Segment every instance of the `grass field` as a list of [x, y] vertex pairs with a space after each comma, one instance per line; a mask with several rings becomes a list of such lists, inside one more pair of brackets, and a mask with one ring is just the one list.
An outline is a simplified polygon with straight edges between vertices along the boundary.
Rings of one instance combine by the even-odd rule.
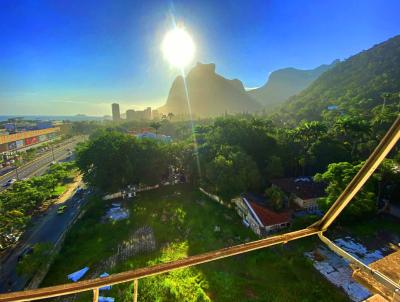
[[[93, 270], [103, 260], [113, 255], [118, 244], [125, 240], [138, 228], [148, 226], [152, 228], [156, 242], [156, 248], [153, 252], [142, 253], [128, 259], [107, 272], [112, 273], [168, 261], [236, 244], [257, 238], [252, 232], [244, 227], [235, 212], [210, 200], [193, 187], [184, 185], [173, 187], [166, 187], [152, 191], [140, 193], [136, 199], [129, 201], [127, 205], [130, 209], [129, 219], [113, 223], [99, 223], [108, 205], [98, 199], [92, 201], [86, 214], [71, 230], [62, 249], [41, 286], [53, 285], [67, 282], [66, 275], [87, 265]], [[139, 285], [139, 301], [320, 301], [348, 301], [345, 295], [322, 278], [303, 255], [303, 251], [309, 251], [317, 243], [312, 239], [303, 240], [210, 263], [140, 280]], [[117, 301], [132, 301], [131, 284], [115, 286], [105, 295], [115, 297]], [[78, 301], [90, 301], [90, 293], [80, 295]], [[220, 226], [220, 232], [215, 232], [215, 226]]]
[[67, 185], [65, 184], [58, 184], [55, 189], [53, 193], [52, 192], [53, 196], [57, 196], [57, 197], [63, 194], [67, 189]]

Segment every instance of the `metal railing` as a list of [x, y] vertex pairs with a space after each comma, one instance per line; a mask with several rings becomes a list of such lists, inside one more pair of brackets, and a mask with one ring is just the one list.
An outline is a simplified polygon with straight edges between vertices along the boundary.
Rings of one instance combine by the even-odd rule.
[[147, 277], [220, 259], [237, 255], [306, 237], [316, 235], [336, 253], [345, 258], [358, 267], [367, 272], [377, 281], [389, 289], [393, 292], [393, 299], [400, 290], [400, 285], [381, 273], [370, 268], [337, 246], [327, 238], [323, 234], [340, 214], [373, 173], [397, 142], [400, 138], [400, 116], [399, 116], [374, 151], [366, 161], [363, 166], [321, 220], [304, 229], [270, 237], [255, 241], [229, 247], [197, 255], [191, 256], [178, 260], [128, 271], [111, 275], [107, 277], [81, 281], [74, 283], [65, 284], [30, 290], [14, 292], [0, 295], [0, 302], [5, 301], [9, 302], [14, 301], [29, 301], [66, 295], [79, 293], [87, 291], [93, 291], [93, 301], [97, 301], [100, 287], [129, 282], [133, 282], [133, 301], [137, 302], [138, 284], [138, 280]]

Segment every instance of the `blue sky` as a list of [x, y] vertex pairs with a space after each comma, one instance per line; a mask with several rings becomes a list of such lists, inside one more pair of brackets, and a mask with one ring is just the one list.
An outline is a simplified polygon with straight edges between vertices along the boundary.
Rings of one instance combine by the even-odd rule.
[[400, 23], [398, 15], [400, 4], [398, 0], [382, 0], [266, 1], [128, 1], [42, 0], [0, 0], [0, 114], [73, 114], [82, 113], [92, 115], [110, 114], [111, 102], [120, 102], [122, 110], [161, 105], [165, 102], [171, 82], [179, 72], [165, 62], [160, 51], [160, 46], [164, 33], [171, 28], [170, 15], [171, 11], [178, 23], [182, 23], [193, 37], [197, 49], [195, 61], [216, 63], [218, 73], [228, 78], [240, 78], [246, 87], [256, 87], [264, 84], [270, 72], [283, 67], [312, 68], [324, 63], [329, 63], [337, 58], [344, 59], [400, 33]]

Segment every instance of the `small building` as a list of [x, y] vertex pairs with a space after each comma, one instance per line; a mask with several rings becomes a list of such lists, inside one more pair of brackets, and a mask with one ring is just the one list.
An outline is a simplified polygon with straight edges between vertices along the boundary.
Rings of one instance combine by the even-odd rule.
[[248, 226], [259, 236], [263, 236], [290, 226], [291, 220], [291, 212], [289, 211], [276, 212], [259, 203], [244, 196], [242, 196], [232, 200], [236, 206], [236, 211], [238, 212], [239, 216], [243, 218], [243, 223]]
[[289, 198], [293, 200], [299, 207], [308, 211], [313, 212], [318, 210], [317, 200], [320, 198], [325, 196], [325, 185], [322, 183], [317, 183], [310, 177], [300, 177], [296, 178], [291, 178], [277, 179], [271, 180], [272, 185], [277, 187], [289, 195]]
[[160, 134], [156, 134], [152, 132], [143, 132], [135, 135], [136, 137], [142, 139], [140, 138], [155, 139], [166, 143], [170, 143], [172, 141], [172, 137], [170, 136]]

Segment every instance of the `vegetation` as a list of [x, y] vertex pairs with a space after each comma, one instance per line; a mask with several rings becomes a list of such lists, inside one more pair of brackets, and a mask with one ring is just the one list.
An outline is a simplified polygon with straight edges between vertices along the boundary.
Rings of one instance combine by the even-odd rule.
[[[251, 230], [244, 227], [239, 216], [235, 212], [209, 199], [195, 188], [189, 185], [180, 185], [139, 193], [135, 200], [128, 200], [124, 204], [130, 211], [129, 219], [116, 222], [99, 223], [109, 205], [100, 199], [93, 199], [89, 204], [86, 213], [70, 231], [60, 252], [41, 286], [59, 284], [67, 282], [67, 275], [86, 266], [90, 268], [86, 278], [98, 277], [92, 274], [98, 270], [113, 273], [169, 261], [256, 239]], [[313, 241], [304, 240], [279, 247], [262, 250], [193, 267], [139, 280], [139, 301], [300, 301], [348, 301], [344, 294], [319, 275], [312, 265], [303, 255], [303, 251], [309, 251], [315, 246]], [[154, 233], [156, 250], [147, 252], [141, 252], [130, 257], [110, 269], [102, 263], [117, 252], [119, 244], [127, 240], [135, 231], [144, 226], [150, 227]], [[128, 283], [123, 285], [113, 286], [111, 292], [104, 295], [115, 297], [117, 301], [132, 301], [132, 285]], [[91, 293], [79, 295], [77, 301], [89, 301]], [[215, 226], [220, 226], [220, 231], [215, 232]]]
[[[375, 174], [374, 174], [357, 194], [354, 199], [346, 208], [342, 216], [348, 220], [361, 219], [370, 219], [376, 212], [379, 202], [383, 200], [397, 202], [400, 174], [397, 170], [397, 165], [395, 161], [390, 159], [385, 159]], [[320, 199], [320, 205], [321, 209], [326, 210], [330, 207], [339, 196], [347, 185], [360, 169], [364, 162], [353, 164], [346, 162], [334, 163], [329, 165], [327, 171], [321, 174], [316, 174], [315, 179], [321, 181], [328, 183], [327, 191], [327, 196]]]
[[[324, 181], [329, 183], [326, 191], [328, 195], [321, 199], [320, 205], [321, 209], [326, 210], [332, 205], [342, 192], [347, 185], [360, 169], [363, 163], [355, 165], [345, 162], [338, 163], [329, 164], [328, 169], [325, 173], [316, 175], [315, 178], [318, 181]], [[362, 219], [368, 218], [376, 213], [377, 205], [375, 192], [371, 187], [371, 179], [354, 198], [354, 199], [346, 208], [343, 214], [345, 217], [353, 219], [356, 218]]]
[[3, 249], [14, 242], [9, 239], [10, 235], [17, 236], [25, 229], [34, 214], [56, 197], [64, 192], [60, 188], [65, 188], [64, 184], [69, 183], [77, 172], [73, 163], [54, 164], [45, 175], [15, 182], [11, 188], [0, 193], [0, 248]]
[[[378, 110], [385, 114], [383, 107], [390, 107], [392, 112], [398, 112], [400, 101], [399, 89], [400, 73], [399, 69], [400, 61], [400, 36], [396, 36], [370, 49], [357, 54], [344, 61], [337, 64], [331, 69], [324, 73], [307, 88], [297, 95], [289, 99], [287, 103], [282, 106], [280, 118], [287, 121], [296, 122], [303, 120], [319, 120], [323, 119], [333, 121], [339, 116], [344, 114], [356, 116], [360, 114], [371, 116], [376, 116]], [[329, 110], [328, 106], [337, 105], [337, 109]]]
[[[172, 166], [184, 173], [191, 183], [199, 185], [227, 200], [244, 192], [251, 191], [263, 193], [273, 178], [320, 174], [318, 179], [328, 184], [328, 195], [324, 205], [330, 205], [358, 169], [360, 161], [364, 160], [372, 151], [384, 133], [377, 123], [375, 118], [367, 120], [362, 116], [350, 115], [342, 115], [333, 122], [323, 121], [300, 122], [296, 127], [280, 126], [267, 119], [245, 115], [222, 117], [196, 127], [194, 135], [170, 144], [161, 143], [156, 140], [138, 139], [125, 134], [123, 129], [108, 129], [95, 132], [87, 144], [81, 145], [77, 153], [77, 164], [83, 173], [87, 182], [106, 192], [115, 192], [129, 185], [142, 183], [147, 184], [155, 184], [168, 177], [168, 167]], [[361, 210], [354, 215], [373, 214], [382, 198], [390, 200], [395, 198], [394, 191], [400, 187], [399, 175], [395, 168], [398, 163], [398, 148], [393, 152], [392, 167], [387, 168], [383, 178], [378, 177], [374, 185], [370, 186], [360, 200], [366, 200], [362, 207], [352, 208], [349, 212]], [[386, 116], [392, 123], [397, 115], [392, 112]], [[329, 170], [328, 166], [333, 163], [337, 164], [334, 170]], [[335, 184], [337, 177], [342, 177], [340, 185]], [[348, 166], [354, 167], [351, 174]], [[276, 208], [281, 208], [277, 203]]]
[[282, 209], [284, 206], [284, 202], [285, 196], [284, 192], [280, 189], [274, 186], [270, 186], [265, 192], [266, 197], [270, 200], [274, 210], [278, 211]]
[[25, 276], [23, 277], [29, 278], [33, 276], [49, 261], [49, 257], [51, 257], [51, 253], [52, 245], [49, 243], [39, 243], [34, 245], [32, 253], [23, 256], [23, 258], [18, 262], [17, 267], [17, 271], [18, 275]]
[[[71, 231], [62, 250], [43, 285], [66, 282], [66, 275], [85, 266], [96, 268], [106, 259], [115, 254], [119, 244], [128, 240], [134, 231], [143, 226], [149, 226], [154, 232], [157, 247], [155, 251], [136, 255], [123, 260], [116, 266], [107, 268], [109, 273], [161, 263], [253, 239], [254, 235], [243, 227], [236, 214], [202, 196], [195, 188], [200, 186], [226, 200], [246, 191], [264, 193], [278, 212], [282, 207], [285, 196], [276, 188], [267, 188], [274, 177], [315, 176], [315, 180], [327, 183], [327, 196], [319, 201], [323, 210], [331, 205], [358, 171], [364, 161], [399, 114], [400, 94], [399, 79], [400, 35], [334, 66], [300, 94], [291, 98], [281, 110], [270, 116], [258, 116], [242, 114], [198, 121], [194, 130], [189, 122], [178, 121], [179, 116], [168, 115], [158, 122], [132, 121], [78, 130], [91, 135], [90, 140], [77, 150], [77, 164], [88, 184], [106, 192], [114, 192], [133, 184], [156, 184], [167, 178], [171, 167], [183, 173], [192, 185], [167, 188], [140, 194], [134, 202], [125, 202], [131, 213], [129, 220], [112, 223], [99, 223], [107, 207], [101, 200], [94, 199], [83, 219]], [[273, 301], [337, 301], [347, 299], [318, 275], [303, 256], [303, 252], [314, 247], [311, 239], [278, 247], [140, 280], [139, 293], [142, 301], [229, 301], [234, 300]], [[352, 222], [370, 219], [375, 227], [381, 223], [374, 214], [383, 203], [400, 201], [399, 145], [344, 211], [342, 218]], [[175, 141], [169, 145], [156, 140], [138, 139], [126, 134], [132, 128], [149, 126], [161, 133], [172, 135]], [[131, 300], [132, 285], [113, 286], [111, 294], [119, 300]], [[295, 227], [308, 225], [317, 217], [306, 216], [295, 221]], [[356, 233], [361, 234], [372, 231], [367, 227], [359, 227]], [[48, 188], [54, 191], [56, 183], [47, 180]], [[82, 301], [87, 300], [88, 296], [82, 295]]]
[[137, 184], [141, 183], [150, 184], [156, 184], [160, 182], [168, 167], [168, 161], [166, 157], [165, 145], [155, 140], [143, 139], [138, 139], [114, 130], [102, 130], [95, 133], [87, 144], [80, 146], [77, 151], [77, 158], [76, 163], [83, 173], [85, 181], [91, 185], [96, 186], [105, 192], [113, 193], [130, 184]]

